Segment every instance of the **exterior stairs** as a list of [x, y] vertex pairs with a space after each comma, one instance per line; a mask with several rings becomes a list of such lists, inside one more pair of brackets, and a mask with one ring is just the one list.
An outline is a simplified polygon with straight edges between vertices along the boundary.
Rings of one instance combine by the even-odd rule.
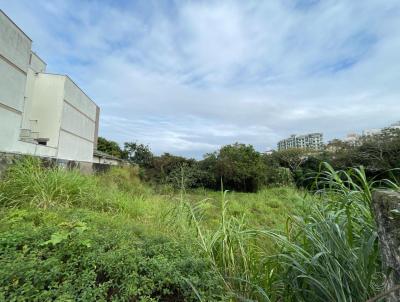
[[37, 144], [38, 143], [37, 139], [39, 138], [39, 132], [34, 130], [37, 129], [37, 120], [30, 120], [30, 129], [24, 128], [23, 127], [20, 131], [20, 140], [26, 142], [33, 143]]

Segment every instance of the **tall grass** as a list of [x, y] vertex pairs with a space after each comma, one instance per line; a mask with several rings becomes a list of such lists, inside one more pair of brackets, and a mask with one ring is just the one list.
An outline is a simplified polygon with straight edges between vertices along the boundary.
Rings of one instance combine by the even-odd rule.
[[95, 176], [91, 175], [83, 175], [77, 170], [68, 170], [57, 166], [51, 167], [45, 167], [39, 159], [31, 157], [25, 157], [9, 167], [0, 183], [0, 206], [32, 206], [45, 209], [51, 207], [84, 207], [98, 210], [123, 212], [127, 214], [135, 214], [144, 207], [138, 207], [138, 203], [143, 204], [144, 196], [148, 195], [150, 191], [141, 184], [137, 175], [138, 171], [134, 168], [113, 168], [106, 173]]
[[[138, 181], [134, 170], [115, 169], [101, 176], [84, 176], [75, 171], [67, 171], [58, 168], [44, 169], [37, 159], [28, 158], [10, 167], [0, 185], [0, 205], [15, 206], [32, 206], [41, 208], [62, 207], [80, 207], [94, 209], [98, 211], [113, 211], [131, 220], [141, 219], [160, 232], [167, 232], [177, 240], [184, 240], [190, 249], [198, 251], [210, 264], [224, 285], [226, 294], [232, 301], [356, 301], [364, 301], [381, 291], [384, 278], [380, 270], [377, 236], [371, 210], [372, 193], [375, 189], [384, 186], [396, 189], [396, 182], [368, 180], [363, 168], [350, 169], [346, 171], [336, 171], [326, 163], [323, 170], [316, 178], [314, 194], [308, 194], [303, 198], [313, 204], [296, 215], [289, 215], [285, 230], [272, 230], [267, 226], [252, 222], [249, 216], [240, 214], [242, 207], [233, 204], [231, 199], [237, 195], [222, 190], [216, 202], [207, 198], [196, 202], [189, 200], [183, 181], [178, 201], [160, 200]], [[276, 203], [276, 195], [257, 194], [257, 204], [264, 202], [271, 205]], [[217, 211], [212, 215], [218, 222], [210, 224], [207, 220], [207, 213]], [[255, 208], [255, 200], [250, 200], [250, 210], [241, 211], [249, 215]], [[202, 299], [194, 285], [189, 283], [198, 297]], [[274, 211], [273, 207], [264, 207], [263, 211]]]
[[239, 218], [232, 215], [229, 210], [229, 193], [221, 192], [220, 221], [216, 228], [211, 230], [205, 228], [198, 213], [200, 207], [187, 202], [186, 217], [190, 217], [195, 230], [199, 246], [223, 279], [226, 289], [235, 300], [256, 301], [336, 301], [342, 302], [355, 301], [364, 301], [380, 292], [383, 287], [384, 277], [381, 271], [377, 235], [371, 209], [372, 191], [390, 183], [388, 180], [378, 182], [367, 178], [364, 168], [356, 168], [345, 171], [336, 171], [326, 163], [324, 170], [316, 177], [316, 188], [312, 206], [299, 216], [290, 216], [285, 232], [262, 228], [251, 228], [244, 217]]
[[27, 157], [17, 162], [6, 171], [6, 176], [0, 184], [0, 192], [6, 197], [1, 200], [3, 205], [14, 206], [24, 205], [28, 204], [43, 208], [51, 207], [55, 205], [74, 206], [94, 200], [97, 196], [97, 192], [94, 180], [81, 174], [77, 171], [67, 171], [58, 167], [50, 168], [43, 167], [39, 159], [31, 157]]
[[367, 179], [365, 171], [362, 167], [349, 169], [348, 171], [335, 171], [329, 164], [324, 164], [325, 169], [316, 177], [316, 194], [315, 205], [311, 208], [310, 213], [302, 217], [293, 217], [290, 221], [292, 231], [285, 234], [279, 234], [269, 231], [260, 231], [266, 235], [275, 239], [282, 251], [273, 256], [272, 261], [279, 264], [279, 269], [283, 271], [281, 275], [281, 281], [285, 286], [281, 296], [288, 301], [363, 301], [379, 292], [382, 288], [383, 277], [380, 271], [380, 261], [378, 247], [377, 236], [371, 210], [372, 192], [386, 182], [379, 182]]

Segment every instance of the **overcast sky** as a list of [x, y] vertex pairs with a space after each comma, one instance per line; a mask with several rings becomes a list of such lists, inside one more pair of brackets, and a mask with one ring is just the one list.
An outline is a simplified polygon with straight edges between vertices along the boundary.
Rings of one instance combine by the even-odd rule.
[[33, 48], [48, 64], [48, 72], [67, 74], [101, 107], [100, 135], [119, 142], [136, 141], [148, 144], [156, 154], [167, 152], [200, 158], [202, 154], [216, 150], [222, 145], [238, 141], [252, 144], [261, 152], [275, 147], [277, 141], [293, 133], [323, 132], [326, 140], [370, 128], [383, 127], [400, 119], [400, 0], [342, 0], [188, 1], [160, 1], [18, 0], [0, 0], [0, 6], [34, 41]]

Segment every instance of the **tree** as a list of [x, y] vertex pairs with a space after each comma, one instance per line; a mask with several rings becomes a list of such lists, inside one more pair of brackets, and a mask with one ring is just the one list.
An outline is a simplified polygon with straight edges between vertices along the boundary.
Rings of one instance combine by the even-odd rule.
[[367, 170], [377, 173], [400, 167], [400, 129], [392, 128], [387, 128], [382, 130], [379, 134], [363, 137], [361, 146], [357, 150], [359, 163], [365, 166]]
[[225, 188], [239, 191], [250, 192], [255, 192], [260, 188], [263, 183], [265, 172], [265, 166], [261, 154], [254, 149], [252, 145], [248, 145], [237, 143], [225, 146], [220, 149], [216, 157], [216, 175], [218, 178], [222, 178], [223, 182]]
[[193, 159], [187, 159], [183, 157], [173, 155], [169, 153], [165, 153], [160, 156], [154, 157], [152, 161], [152, 165], [150, 169], [148, 169], [147, 173], [149, 177], [161, 183], [169, 182], [167, 179], [172, 172], [172, 171], [176, 170], [178, 171], [184, 164], [190, 166], [196, 161]]
[[127, 158], [127, 154], [121, 149], [118, 143], [114, 141], [108, 140], [107, 139], [102, 137], [98, 137], [97, 150], [119, 158], [125, 159]]
[[149, 145], [140, 144], [136, 142], [129, 142], [131, 143], [126, 142], [124, 145], [124, 152], [126, 152], [127, 156], [128, 159], [132, 162], [142, 167], [151, 167], [154, 156], [150, 149]]
[[341, 140], [337, 139], [333, 139], [325, 146], [325, 150], [329, 152], [338, 152], [349, 149], [351, 146], [347, 143]]
[[280, 166], [285, 167], [290, 169], [292, 173], [295, 173], [306, 160], [307, 160], [308, 154], [310, 151], [305, 149], [297, 148], [293, 148], [291, 149], [290, 149], [278, 151], [273, 152], [271, 156], [273, 157], [275, 161], [279, 163]]

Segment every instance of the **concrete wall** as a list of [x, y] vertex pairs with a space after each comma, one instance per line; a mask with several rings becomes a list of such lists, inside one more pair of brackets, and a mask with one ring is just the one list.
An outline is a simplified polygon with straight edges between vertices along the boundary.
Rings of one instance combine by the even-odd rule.
[[1, 77], [0, 86], [0, 103], [17, 111], [22, 112], [23, 110], [24, 98], [24, 94], [27, 76], [25, 70], [24, 72], [18, 69], [11, 63], [6, 60], [0, 56], [0, 73]]
[[13, 63], [18, 68], [25, 72], [26, 72], [29, 64], [29, 59], [31, 51], [31, 46], [32, 42], [28, 36], [20, 29], [0, 10], [0, 54]]
[[15, 145], [19, 138], [19, 127], [21, 123], [21, 117], [20, 113], [16, 113], [3, 108], [2, 109], [0, 104], [0, 122], [1, 120], [0, 129], [0, 150], [9, 152], [13, 151], [17, 151]]
[[65, 91], [62, 114], [58, 156], [60, 158], [69, 159], [73, 159], [81, 161], [92, 161], [96, 137], [96, 122], [98, 107], [84, 92], [67, 77], [65, 81]]
[[[99, 108], [72, 80], [65, 76], [45, 73], [46, 64], [41, 58], [31, 51], [32, 42], [0, 9], [0, 151], [54, 157], [69, 160], [92, 162], [93, 158], [93, 151], [97, 142]], [[48, 139], [46, 147], [35, 143], [37, 138], [42, 139]]]
[[31, 119], [34, 131], [39, 132], [39, 138], [49, 138], [47, 145], [51, 147], [57, 148], [59, 141], [59, 131], [61, 124], [61, 118], [64, 93], [65, 76], [50, 74], [39, 73], [36, 77], [32, 99], [32, 104]]
[[115, 160], [116, 159], [111, 159], [100, 157], [95, 155], [94, 157], [93, 155], [93, 163], [104, 164], [115, 166], [119, 166], [122, 165], [121, 161]]
[[22, 129], [31, 129], [29, 130], [35, 131], [32, 126], [31, 118], [33, 102], [33, 93], [37, 76], [35, 71], [31, 68], [28, 68], [26, 85], [25, 88], [25, 99], [24, 108], [23, 112]]
[[37, 156], [44, 157], [55, 157], [57, 153], [57, 149], [52, 147], [47, 146], [39, 145], [35, 143], [30, 143], [21, 141], [17, 141], [15, 144], [15, 152], [18, 154], [24, 154]]
[[[70, 169], [78, 169], [81, 173], [86, 174], [90, 174], [95, 173], [104, 172], [110, 169], [111, 165], [101, 164], [94, 164], [90, 162], [84, 162], [65, 160], [53, 158], [40, 157], [44, 166], [49, 168], [57, 166], [61, 168]], [[26, 155], [12, 153], [0, 152], [0, 179], [8, 167], [18, 160], [21, 160]]]
[[96, 121], [96, 111], [97, 105], [67, 76], [65, 84], [65, 101], [66, 101], [83, 113], [88, 116], [91, 120]]
[[95, 121], [92, 120], [86, 115], [68, 103], [64, 102], [62, 114], [61, 128], [64, 130], [74, 134], [81, 138], [94, 143], [95, 125]]
[[31, 40], [0, 10], [0, 122], [0, 150], [11, 151], [15, 151], [17, 142], [19, 138], [20, 128], [22, 120], [22, 114], [24, 103], [24, 93], [26, 82], [26, 76], [30, 53]]
[[30, 67], [34, 72], [39, 73], [39, 72], [44, 73], [46, 70], [47, 65], [36, 53], [32, 52], [31, 51], [30, 60]]
[[80, 138], [73, 134], [69, 133], [64, 130], [60, 130], [60, 141], [59, 145], [57, 158], [63, 159], [83, 161], [87, 161], [91, 162], [93, 157], [93, 143]]

